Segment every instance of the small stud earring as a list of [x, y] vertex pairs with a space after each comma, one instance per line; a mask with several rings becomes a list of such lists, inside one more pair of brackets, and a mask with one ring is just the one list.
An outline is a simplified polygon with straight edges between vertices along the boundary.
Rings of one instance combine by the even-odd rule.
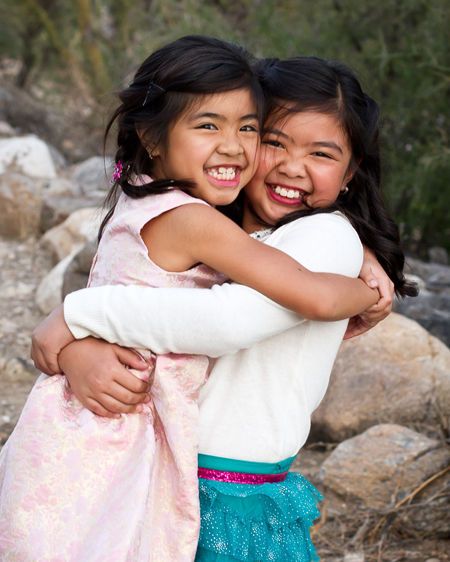
[[349, 187], [346, 185], [341, 191], [341, 193], [346, 194], [349, 192]]

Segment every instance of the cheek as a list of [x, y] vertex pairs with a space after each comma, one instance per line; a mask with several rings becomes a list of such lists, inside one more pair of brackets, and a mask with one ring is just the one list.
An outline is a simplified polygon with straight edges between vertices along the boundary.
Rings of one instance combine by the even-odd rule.
[[267, 146], [263, 145], [260, 152], [259, 167], [258, 165], [257, 175], [265, 179], [271, 172], [277, 171], [276, 170], [278, 163], [277, 155], [274, 151], [269, 149]]

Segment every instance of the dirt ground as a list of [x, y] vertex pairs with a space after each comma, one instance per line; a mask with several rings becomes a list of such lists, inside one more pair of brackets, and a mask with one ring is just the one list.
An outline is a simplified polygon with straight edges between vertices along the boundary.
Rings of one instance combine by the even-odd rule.
[[[34, 295], [39, 282], [51, 266], [49, 258], [34, 240], [23, 242], [0, 240], [0, 447], [4, 443], [15, 425], [24, 402], [37, 374], [29, 358], [30, 336], [33, 328], [42, 317], [35, 303]], [[414, 562], [442, 562], [450, 560], [450, 542], [443, 539], [426, 540], [422, 538], [403, 535], [395, 524], [395, 514], [383, 520], [383, 514], [365, 511], [354, 505], [328, 495], [322, 506], [322, 517], [313, 530], [313, 537], [322, 560], [328, 562]], [[321, 488], [318, 476], [320, 466], [334, 446], [325, 444], [310, 444], [300, 453], [293, 469], [300, 471], [316, 485]]]

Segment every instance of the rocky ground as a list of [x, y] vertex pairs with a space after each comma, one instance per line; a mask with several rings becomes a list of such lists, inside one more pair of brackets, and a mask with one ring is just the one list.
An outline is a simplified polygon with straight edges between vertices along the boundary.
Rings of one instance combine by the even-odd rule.
[[36, 376], [36, 372], [29, 356], [31, 331], [42, 316], [35, 302], [35, 294], [37, 285], [50, 267], [49, 256], [41, 250], [35, 238], [20, 242], [0, 239], [0, 345], [0, 439], [2, 444], [15, 424], [28, 392]]

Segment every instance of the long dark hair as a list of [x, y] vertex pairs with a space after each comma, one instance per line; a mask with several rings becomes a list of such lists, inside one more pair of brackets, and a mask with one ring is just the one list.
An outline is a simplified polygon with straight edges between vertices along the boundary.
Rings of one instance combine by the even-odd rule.
[[153, 162], [145, 147], [167, 146], [168, 134], [171, 126], [200, 96], [230, 91], [243, 88], [249, 91], [255, 103], [260, 122], [263, 122], [265, 97], [258, 79], [252, 67], [253, 60], [248, 52], [240, 46], [212, 37], [190, 35], [174, 41], [152, 53], [139, 67], [130, 85], [117, 94], [121, 102], [107, 124], [104, 138], [105, 142], [113, 124], [117, 122], [117, 149], [114, 162], [121, 164], [121, 174], [116, 179], [106, 199], [106, 205], [111, 206], [100, 228], [100, 236], [115, 207], [120, 190], [134, 199], [167, 191], [175, 186], [180, 189], [188, 190], [194, 186], [187, 178], [164, 178], [137, 187], [132, 180], [139, 176], [152, 176]]
[[389, 215], [382, 198], [380, 174], [379, 123], [379, 108], [377, 103], [363, 91], [358, 80], [352, 71], [343, 64], [314, 57], [297, 57], [285, 60], [267, 59], [257, 62], [257, 70], [267, 98], [268, 114], [272, 117], [286, 117], [290, 114], [305, 111], [315, 111], [336, 116], [347, 136], [352, 152], [351, 168], [355, 172], [348, 184], [348, 192], [340, 194], [335, 203], [331, 207], [297, 211], [286, 216], [276, 226], [280, 226], [305, 215], [323, 212], [341, 211], [349, 220], [357, 232], [363, 244], [372, 250], [394, 284], [397, 295], [417, 296], [417, 289], [415, 285], [406, 281], [403, 273], [404, 255], [401, 249], [398, 228]]

